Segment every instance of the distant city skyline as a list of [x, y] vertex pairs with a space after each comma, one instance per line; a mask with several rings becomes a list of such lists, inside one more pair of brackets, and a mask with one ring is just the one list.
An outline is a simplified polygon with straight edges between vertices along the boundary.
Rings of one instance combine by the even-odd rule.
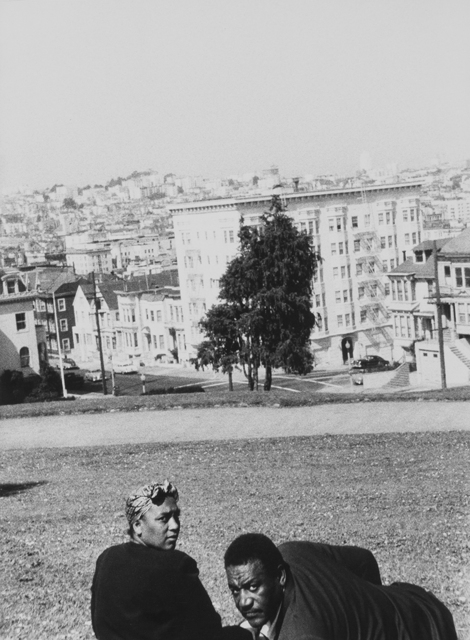
[[361, 155], [374, 169], [396, 163], [400, 169], [429, 166], [437, 156], [454, 164], [470, 158], [470, 66], [470, 40], [467, 35], [470, 13], [468, 0], [416, 0], [412, 3], [333, 0], [238, 0], [234, 3], [206, 0], [167, 3], [159, 0], [7, 0], [0, 3], [0, 190], [26, 186], [40, 190], [58, 183], [86, 186], [151, 168], [162, 173], [224, 177], [262, 170], [276, 163], [284, 176], [329, 174], [352, 175], [361, 168]]

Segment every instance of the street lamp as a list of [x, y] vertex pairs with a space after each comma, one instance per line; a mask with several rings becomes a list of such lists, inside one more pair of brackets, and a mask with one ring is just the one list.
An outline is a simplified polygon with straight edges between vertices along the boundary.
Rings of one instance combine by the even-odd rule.
[[146, 393], [146, 377], [144, 373], [143, 372], [140, 376], [140, 377], [142, 384], [142, 392], [144, 396]]

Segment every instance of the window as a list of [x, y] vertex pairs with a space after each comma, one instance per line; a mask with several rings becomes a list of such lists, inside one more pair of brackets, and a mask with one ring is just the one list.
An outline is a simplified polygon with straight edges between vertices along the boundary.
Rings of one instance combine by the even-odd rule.
[[368, 262], [368, 272], [370, 273], [374, 273], [375, 271], [375, 263], [373, 262]]
[[316, 307], [320, 307], [321, 305], [321, 298], [320, 294], [316, 294], [315, 297], [315, 303]]
[[7, 292], [8, 294], [12, 294], [15, 293], [15, 281], [11, 280], [7, 281]]
[[390, 270], [392, 270], [395, 266], [395, 261], [396, 260], [392, 259], [390, 261]]
[[336, 279], [339, 277], [339, 267], [333, 267], [333, 278]]
[[410, 234], [408, 233], [406, 234], [405, 235], [405, 245], [411, 244], [410, 243]]
[[21, 331], [26, 329], [26, 314], [24, 313], [16, 313], [15, 315], [17, 331]]
[[342, 327], [343, 325], [343, 317], [342, 315], [338, 315], [337, 318], [337, 325], [338, 327]]
[[334, 219], [332, 218], [330, 219], [329, 220], [329, 231], [332, 232], [335, 230], [334, 221]]
[[390, 224], [391, 218], [391, 214], [388, 210], [388, 212], [386, 212], [386, 224]]
[[343, 230], [342, 229], [342, 219], [340, 218], [336, 218], [336, 229], [339, 231]]
[[[70, 350], [70, 340], [69, 338], [66, 338], [62, 339], [62, 347], [64, 352], [69, 352]], [[109, 336], [108, 339], [109, 341]]]
[[365, 214], [364, 219], [365, 226], [370, 226], [370, 214]]
[[403, 221], [406, 222], [408, 221], [408, 212], [404, 210], [403, 213]]
[[385, 283], [385, 296], [389, 296], [390, 294], [390, 283]]
[[331, 246], [331, 255], [336, 255], [336, 243], [332, 243]]
[[134, 346], [137, 347], [138, 345], [138, 337], [137, 333], [134, 333]]
[[229, 230], [229, 241], [230, 243], [234, 243], [234, 230]]
[[415, 232], [413, 233], [412, 234], [412, 242], [414, 246], [417, 242], [417, 233]]
[[357, 263], [356, 266], [356, 275], [358, 276], [362, 275], [363, 272], [362, 263]]
[[339, 242], [338, 246], [339, 248], [339, 253], [341, 256], [344, 252], [344, 249], [343, 242]]
[[381, 249], [385, 249], [386, 247], [386, 237], [384, 236], [385, 237], [381, 237], [380, 240], [381, 245]]
[[343, 280], [346, 276], [346, 268], [345, 266], [341, 266], [341, 277]]
[[29, 349], [26, 347], [22, 347], [19, 352], [20, 358], [20, 365], [22, 368], [27, 367], [29, 367], [30, 361], [30, 356]]
[[382, 269], [385, 274], [388, 270], [388, 264], [386, 260], [383, 261]]
[[345, 324], [346, 326], [350, 326], [350, 314], [345, 314]]
[[360, 321], [361, 323], [365, 323], [367, 320], [367, 311], [365, 310], [361, 310], [360, 313]]
[[[463, 268], [455, 268], [456, 285], [457, 287], [461, 287], [463, 286], [462, 269]], [[18, 321], [17, 323], [17, 328], [18, 326]]]
[[153, 322], [155, 319], [155, 315], [154, 310], [152, 310], [150, 311], [151, 321]]
[[146, 315], [146, 319], [149, 320], [149, 312], [147, 308], [145, 311]]
[[359, 252], [360, 250], [360, 240], [354, 240], [354, 252]]
[[165, 336], [161, 335], [159, 337], [159, 347], [160, 349], [164, 349], [165, 347], [164, 341], [164, 337]]
[[410, 221], [413, 222], [415, 218], [415, 209], [410, 209]]
[[64, 332], [68, 330], [68, 323], [67, 319], [60, 319], [59, 321], [60, 331]]
[[397, 297], [398, 301], [403, 301], [403, 284], [401, 280], [397, 281]]
[[[423, 252], [421, 251], [416, 251], [415, 253], [416, 261], [417, 263], [421, 263], [424, 262]], [[450, 275], [450, 267], [449, 269], [449, 277]]]
[[363, 299], [364, 297], [364, 287], [359, 287], [358, 290], [358, 297], [359, 299]]
[[378, 221], [379, 225], [382, 225], [384, 222], [384, 216], [383, 212], [378, 214]]
[[446, 278], [450, 278], [451, 274], [451, 271], [450, 266], [445, 266], [444, 269], [444, 275]]
[[388, 236], [388, 247], [391, 248], [393, 247], [393, 236], [389, 235], [391, 236]]
[[335, 299], [336, 303], [341, 303], [341, 293], [340, 291], [336, 291], [335, 294]]
[[465, 286], [466, 288], [470, 288], [470, 268], [466, 268], [464, 269], [465, 279]]
[[352, 228], [358, 228], [358, 217], [356, 216], [352, 216], [351, 220], [352, 224]]
[[65, 311], [66, 309], [66, 303], [65, 299], [62, 298], [57, 300], [58, 307], [58, 311]]
[[153, 335], [153, 344], [154, 348], [157, 348], [157, 336], [155, 335]]

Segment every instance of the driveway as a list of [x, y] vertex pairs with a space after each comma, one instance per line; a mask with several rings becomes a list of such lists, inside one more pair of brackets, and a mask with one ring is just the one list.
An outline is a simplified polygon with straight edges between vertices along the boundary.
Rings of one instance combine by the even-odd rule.
[[344, 434], [470, 430], [469, 403], [461, 402], [409, 402], [381, 402], [321, 405], [313, 407], [283, 408], [230, 408], [188, 409], [123, 413], [86, 414], [69, 416], [52, 416], [4, 420], [0, 421], [0, 449], [90, 446], [132, 443], [240, 439], [329, 434]]

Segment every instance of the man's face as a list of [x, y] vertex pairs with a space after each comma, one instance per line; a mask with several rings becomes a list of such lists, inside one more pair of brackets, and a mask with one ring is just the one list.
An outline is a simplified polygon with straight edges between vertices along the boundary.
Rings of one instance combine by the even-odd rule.
[[272, 576], [267, 572], [259, 560], [242, 565], [234, 566], [228, 566], [226, 570], [228, 585], [233, 597], [236, 607], [252, 627], [259, 629], [266, 623], [273, 621], [282, 600], [286, 576], [285, 571], [282, 567], [278, 568], [277, 575]]
[[175, 548], [180, 528], [180, 523], [179, 519], [180, 511], [174, 498], [172, 497], [166, 497], [163, 503], [159, 505], [153, 504], [143, 517], [134, 524], [134, 531], [139, 540], [146, 545], [164, 550], [171, 550]]

